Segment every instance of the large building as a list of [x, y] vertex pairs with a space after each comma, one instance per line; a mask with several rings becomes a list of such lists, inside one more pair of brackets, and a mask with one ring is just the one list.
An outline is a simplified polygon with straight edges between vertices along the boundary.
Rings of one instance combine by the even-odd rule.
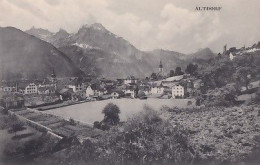
[[20, 82], [18, 83], [18, 87], [17, 89], [19, 93], [26, 94], [37, 94], [38, 92], [38, 87], [35, 83], [25, 82]]
[[176, 86], [172, 87], [172, 97], [175, 98], [183, 98], [185, 95], [185, 88], [183, 86], [179, 85], [174, 85]]

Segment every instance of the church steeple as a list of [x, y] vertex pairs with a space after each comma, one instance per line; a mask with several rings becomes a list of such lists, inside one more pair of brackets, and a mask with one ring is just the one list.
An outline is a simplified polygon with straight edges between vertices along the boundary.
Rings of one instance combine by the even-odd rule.
[[163, 71], [163, 67], [161, 59], [160, 61], [159, 68], [159, 72], [162, 73]]
[[56, 75], [53, 67], [51, 77], [52, 82], [56, 81]]

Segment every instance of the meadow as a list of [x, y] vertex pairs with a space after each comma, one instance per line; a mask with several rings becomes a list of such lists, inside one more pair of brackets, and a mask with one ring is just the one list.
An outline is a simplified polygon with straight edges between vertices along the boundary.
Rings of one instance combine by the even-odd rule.
[[[67, 119], [72, 118], [76, 120], [88, 123], [92, 123], [95, 121], [100, 121], [102, 120], [104, 116], [102, 113], [103, 108], [109, 103], [111, 102], [115, 104], [119, 107], [121, 112], [120, 115], [120, 120], [122, 121], [126, 121], [128, 117], [130, 117], [135, 114], [143, 110], [143, 105], [147, 105], [156, 110], [159, 111], [161, 107], [165, 105], [170, 107], [174, 107], [174, 106], [183, 108], [187, 106], [187, 102], [191, 99], [162, 99], [150, 98], [146, 100], [121, 98], [123, 99], [114, 99], [98, 101], [88, 102], [80, 104], [73, 105], [45, 111], [47, 113], [48, 113], [63, 117]], [[191, 100], [193, 103], [194, 106], [194, 100]]]

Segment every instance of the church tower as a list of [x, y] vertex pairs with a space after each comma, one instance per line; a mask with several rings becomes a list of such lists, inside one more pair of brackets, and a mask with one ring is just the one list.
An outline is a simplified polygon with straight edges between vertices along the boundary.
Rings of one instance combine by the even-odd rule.
[[54, 71], [54, 68], [53, 68], [51, 76], [51, 81], [54, 82], [56, 81], [56, 75]]
[[163, 72], [163, 68], [162, 61], [160, 59], [159, 69], [159, 73], [162, 73]]

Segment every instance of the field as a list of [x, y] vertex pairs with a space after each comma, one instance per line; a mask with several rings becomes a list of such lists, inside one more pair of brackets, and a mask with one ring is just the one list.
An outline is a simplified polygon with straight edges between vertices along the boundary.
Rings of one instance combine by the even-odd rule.
[[[119, 106], [119, 107], [121, 111], [120, 116], [120, 120], [125, 122], [127, 118], [141, 111], [142, 110], [144, 105], [147, 105], [151, 107], [156, 110], [160, 110], [160, 108], [164, 105], [171, 107], [175, 106], [180, 107], [186, 107], [189, 100], [190, 99], [160, 99], [150, 98], [146, 100], [134, 99], [115, 99], [99, 101], [89, 102], [84, 103], [80, 104], [63, 107], [46, 111], [45, 112], [66, 118], [71, 118], [88, 123], [92, 123], [95, 121], [100, 121], [103, 119], [104, 115], [101, 113], [103, 109], [107, 104], [111, 102]], [[194, 100], [192, 100], [193, 102], [193, 106], [194, 104]]]

